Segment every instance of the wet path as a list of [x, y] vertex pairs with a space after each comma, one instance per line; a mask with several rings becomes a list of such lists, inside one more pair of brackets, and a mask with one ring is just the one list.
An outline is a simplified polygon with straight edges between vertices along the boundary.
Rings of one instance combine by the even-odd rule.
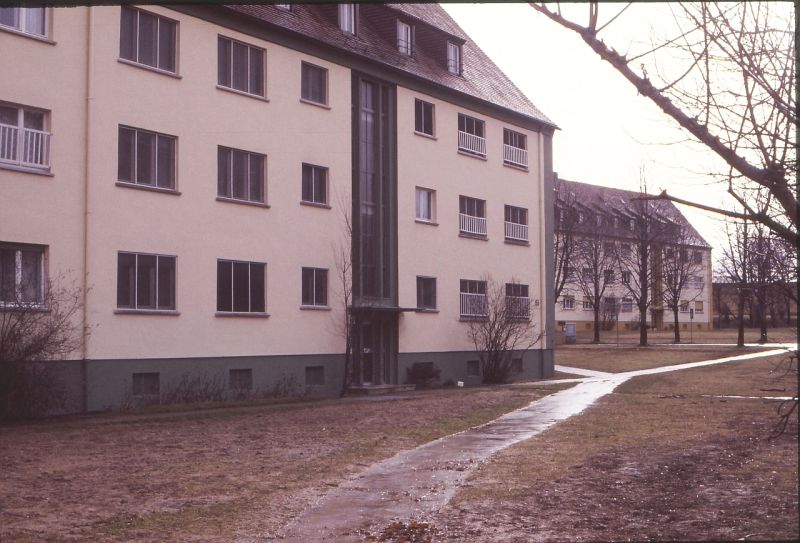
[[399, 453], [393, 457], [372, 466], [353, 479], [347, 481], [325, 496], [288, 527], [286, 541], [359, 541], [361, 532], [383, 528], [394, 519], [424, 518], [436, 512], [451, 499], [459, 485], [479, 463], [502, 449], [538, 434], [560, 421], [579, 413], [603, 396], [610, 393], [619, 385], [632, 377], [770, 356], [785, 353], [787, 349], [782, 345], [777, 349], [711, 360], [629, 372], [585, 377], [576, 386], [553, 394], [483, 425], [430, 442], [415, 449]]

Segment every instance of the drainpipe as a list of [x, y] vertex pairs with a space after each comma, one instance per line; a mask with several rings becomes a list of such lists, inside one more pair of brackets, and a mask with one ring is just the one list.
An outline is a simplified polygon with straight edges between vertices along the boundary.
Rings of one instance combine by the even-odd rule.
[[89, 185], [91, 178], [91, 115], [93, 70], [92, 49], [93, 25], [93, 7], [89, 4], [87, 8], [86, 71], [86, 103], [85, 126], [85, 154], [84, 161], [85, 175], [83, 191], [83, 273], [82, 296], [83, 311], [82, 330], [83, 334], [82, 347], [82, 412], [88, 411], [88, 366], [87, 362], [88, 354], [88, 279], [89, 271], [88, 266], [89, 262], [88, 255]]

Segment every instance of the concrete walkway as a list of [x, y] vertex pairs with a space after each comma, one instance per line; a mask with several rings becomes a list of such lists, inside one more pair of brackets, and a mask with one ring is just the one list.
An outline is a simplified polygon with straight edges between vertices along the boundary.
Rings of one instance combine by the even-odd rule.
[[[603, 396], [612, 392], [617, 386], [633, 377], [777, 355], [788, 351], [782, 346], [766, 351], [705, 361], [613, 374], [595, 372], [578, 381], [576, 386], [550, 395], [483, 425], [430, 442], [415, 449], [401, 452], [391, 458], [370, 467], [356, 477], [347, 481], [322, 498], [289, 526], [283, 540], [303, 542], [320, 541], [360, 541], [363, 534], [378, 531], [395, 520], [424, 519], [437, 511], [451, 499], [459, 485], [479, 463], [501, 450], [544, 431], [556, 423], [579, 413]], [[570, 373], [576, 373], [576, 368], [570, 368]]]

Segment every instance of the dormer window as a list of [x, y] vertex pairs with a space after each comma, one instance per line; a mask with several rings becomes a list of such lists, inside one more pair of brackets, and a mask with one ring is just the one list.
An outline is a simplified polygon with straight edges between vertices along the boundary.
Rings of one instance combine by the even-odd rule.
[[397, 46], [400, 53], [404, 55], [411, 56], [413, 51], [413, 26], [398, 20], [397, 23]]
[[338, 4], [339, 23], [340, 29], [344, 32], [355, 35], [356, 33], [356, 5], [351, 3]]
[[459, 76], [461, 73], [461, 47], [457, 44], [447, 41], [447, 65], [448, 71]]
[[275, 4], [276, 7], [282, 10], [289, 11], [291, 11], [292, 4]]

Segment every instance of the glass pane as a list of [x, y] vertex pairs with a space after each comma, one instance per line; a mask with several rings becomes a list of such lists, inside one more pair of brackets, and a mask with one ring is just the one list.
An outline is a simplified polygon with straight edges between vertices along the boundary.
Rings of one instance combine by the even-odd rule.
[[0, 25], [9, 26], [15, 28], [19, 28], [19, 12], [20, 8], [12, 7], [2, 7], [0, 10]]
[[247, 153], [233, 150], [232, 155], [233, 166], [232, 171], [232, 198], [244, 199], [246, 198], [248, 157]]
[[117, 295], [117, 307], [122, 308], [135, 308], [135, 283], [136, 255], [128, 253], [118, 253], [118, 260]]
[[257, 202], [264, 202], [264, 196], [263, 192], [264, 182], [264, 156], [250, 155], [250, 187], [249, 200]]
[[302, 176], [301, 197], [303, 201], [309, 202], [313, 201], [313, 179], [312, 166], [303, 163], [302, 168]]
[[157, 186], [164, 188], [174, 188], [175, 184], [175, 142], [173, 138], [164, 136], [157, 136], [157, 143], [158, 147], [157, 158]]
[[231, 151], [222, 147], [218, 147], [218, 196], [230, 197], [231, 195], [230, 183], [231, 179], [230, 175], [231, 161]]
[[0, 106], [0, 123], [14, 126], [18, 126], [18, 109], [13, 107], [5, 106]]
[[157, 57], [158, 23], [158, 19], [156, 16], [139, 11], [138, 58], [138, 62], [151, 66], [157, 66]]
[[218, 261], [217, 266], [217, 311], [232, 311], [232, 263], [227, 261]]
[[27, 33], [34, 34], [41, 36], [45, 35], [45, 7], [30, 7], [28, 8], [23, 8], [25, 16], [25, 30]]
[[177, 260], [173, 257], [158, 257], [158, 299], [157, 301], [159, 309], [175, 309], [175, 297], [176, 286], [175, 261]]
[[229, 87], [231, 86], [231, 41], [220, 37], [218, 40], [218, 84], [222, 86]]
[[265, 264], [250, 264], [250, 283], [251, 311], [254, 312], [265, 312]]
[[302, 268], [302, 305], [313, 305], [314, 281], [314, 270], [310, 268]]
[[249, 263], [234, 262], [233, 265], [233, 311], [240, 312], [247, 312], [250, 310], [249, 299]]
[[315, 202], [320, 203], [327, 203], [327, 169], [321, 168], [317, 168], [315, 177], [314, 192]]
[[140, 309], [156, 309], [156, 275], [157, 257], [153, 255], [137, 255], [137, 302], [136, 307]]
[[263, 51], [254, 48], [250, 48], [249, 61], [249, 92], [260, 96], [264, 96], [264, 72]]
[[159, 19], [159, 36], [158, 67], [171, 72], [175, 72], [176, 58], [176, 23], [162, 19]]
[[233, 41], [232, 48], [232, 88], [246, 92], [248, 91], [248, 48], [244, 45]]
[[121, 10], [120, 47], [120, 58], [127, 59], [133, 61], [137, 60], [137, 11], [128, 7], [123, 6]]
[[25, 128], [37, 130], [44, 130], [44, 113], [35, 111], [25, 110], [23, 114], [23, 124]]
[[11, 302], [15, 301], [16, 266], [16, 251], [9, 249], [0, 249], [0, 301], [7, 302]]
[[318, 305], [327, 305], [327, 270], [316, 270], [315, 275], [315, 303]]
[[21, 250], [22, 267], [21, 284], [21, 298], [23, 302], [32, 302], [37, 303], [42, 301], [42, 285], [41, 264], [42, 252], [38, 250]]
[[156, 135], [151, 133], [137, 131], [136, 136], [136, 182], [140, 184], [153, 185], [156, 178], [156, 149]]
[[135, 136], [135, 131], [120, 126], [118, 136], [118, 179], [123, 181], [134, 182], [135, 180], [134, 176]]

